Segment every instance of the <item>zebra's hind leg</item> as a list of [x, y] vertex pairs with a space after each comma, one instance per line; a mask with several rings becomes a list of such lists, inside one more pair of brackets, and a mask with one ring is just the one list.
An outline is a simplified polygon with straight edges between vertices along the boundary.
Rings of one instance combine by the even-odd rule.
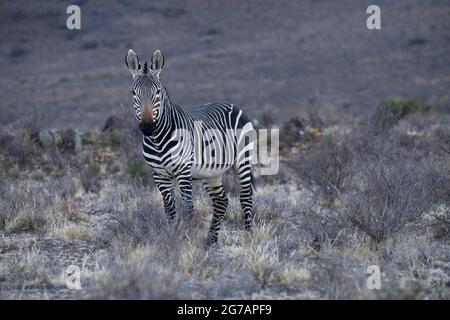
[[213, 208], [214, 212], [209, 232], [208, 231], [207, 244], [211, 245], [216, 243], [218, 239], [218, 233], [220, 229], [221, 224], [224, 218], [225, 214], [228, 204], [228, 199], [225, 193], [222, 182], [222, 176], [217, 178], [209, 179], [205, 180], [206, 189], [213, 202]]
[[251, 163], [247, 162], [242, 164], [234, 166], [237, 173], [237, 177], [239, 182], [240, 190], [240, 201], [242, 209], [244, 214], [245, 224], [245, 231], [251, 231], [253, 218], [253, 193], [252, 182]]
[[176, 215], [176, 212], [174, 196], [174, 189], [173, 180], [169, 177], [159, 175], [154, 173], [153, 177], [158, 188], [163, 198], [164, 208], [166, 214], [168, 218], [169, 222], [175, 219]]

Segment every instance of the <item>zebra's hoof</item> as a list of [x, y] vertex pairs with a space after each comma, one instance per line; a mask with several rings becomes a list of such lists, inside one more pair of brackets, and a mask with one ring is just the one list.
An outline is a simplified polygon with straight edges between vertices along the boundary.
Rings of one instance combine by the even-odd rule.
[[218, 241], [217, 236], [218, 235], [208, 235], [206, 239], [206, 245], [207, 247], [211, 247], [216, 246]]
[[167, 219], [168, 224], [171, 225], [175, 223], [176, 221], [176, 215], [171, 215], [173, 216], [168, 216]]

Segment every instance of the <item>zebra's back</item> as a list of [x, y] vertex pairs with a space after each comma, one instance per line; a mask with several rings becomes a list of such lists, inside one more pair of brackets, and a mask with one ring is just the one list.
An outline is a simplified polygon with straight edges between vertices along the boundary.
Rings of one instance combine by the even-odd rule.
[[189, 113], [189, 116], [193, 122], [194, 150], [194, 162], [192, 170], [193, 179], [208, 178], [222, 175], [226, 171], [238, 162], [239, 151], [251, 142], [241, 142], [242, 137], [250, 130], [254, 130], [252, 124], [248, 117], [235, 105], [227, 103], [209, 103], [196, 108]]

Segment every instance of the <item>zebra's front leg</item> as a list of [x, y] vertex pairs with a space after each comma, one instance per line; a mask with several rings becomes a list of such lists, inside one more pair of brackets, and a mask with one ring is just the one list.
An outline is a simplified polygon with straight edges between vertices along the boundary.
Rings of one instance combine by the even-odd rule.
[[176, 210], [174, 196], [174, 189], [173, 180], [169, 177], [159, 175], [154, 173], [154, 179], [157, 186], [163, 198], [164, 208], [166, 214], [168, 218], [169, 222], [175, 219], [176, 215]]
[[218, 239], [218, 234], [221, 225], [224, 218], [225, 214], [228, 204], [228, 199], [225, 193], [222, 182], [222, 177], [217, 178], [205, 180], [206, 189], [213, 202], [213, 208], [214, 212], [209, 232], [208, 231], [207, 244], [211, 245], [216, 243]]
[[180, 172], [177, 178], [180, 187], [180, 191], [183, 203], [181, 207], [182, 211], [185, 216], [191, 217], [193, 212], [192, 189], [192, 183], [191, 170], [190, 166], [185, 166]]

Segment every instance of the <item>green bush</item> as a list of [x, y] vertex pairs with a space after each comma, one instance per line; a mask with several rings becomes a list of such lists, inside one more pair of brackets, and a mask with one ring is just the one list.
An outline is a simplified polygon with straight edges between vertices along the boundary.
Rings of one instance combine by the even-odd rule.
[[424, 104], [419, 102], [415, 99], [390, 98], [384, 101], [375, 111], [373, 118], [376, 131], [382, 131], [387, 129], [397, 124], [399, 120], [406, 116], [410, 114], [422, 112], [426, 112], [431, 108]]
[[115, 130], [112, 130], [109, 135], [109, 142], [111, 146], [119, 146], [120, 144], [120, 137], [119, 133]]
[[133, 181], [136, 181], [144, 184], [148, 184], [150, 181], [151, 174], [150, 169], [149, 169], [144, 161], [137, 161], [133, 160], [128, 163], [128, 170], [127, 170], [130, 177]]

